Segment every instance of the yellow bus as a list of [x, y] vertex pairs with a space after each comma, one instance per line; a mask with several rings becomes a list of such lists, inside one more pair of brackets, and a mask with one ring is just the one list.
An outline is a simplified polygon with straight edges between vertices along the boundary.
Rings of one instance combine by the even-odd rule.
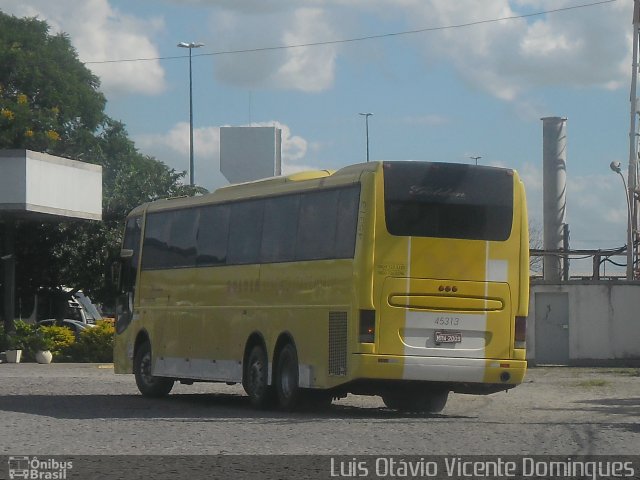
[[116, 373], [134, 373], [140, 393], [148, 397], [168, 395], [175, 381], [189, 384], [195, 381], [241, 383], [255, 407], [278, 404], [284, 410], [295, 407], [303, 397], [328, 403], [349, 393], [381, 396], [387, 407], [404, 411], [438, 412], [444, 408], [449, 392], [485, 394], [509, 389], [521, 383], [525, 374], [525, 321], [528, 305], [529, 244], [524, 187], [515, 170], [473, 165], [401, 161], [358, 164], [335, 171], [316, 171], [228, 186], [202, 196], [154, 201], [134, 209], [127, 218], [123, 244], [114, 357]]

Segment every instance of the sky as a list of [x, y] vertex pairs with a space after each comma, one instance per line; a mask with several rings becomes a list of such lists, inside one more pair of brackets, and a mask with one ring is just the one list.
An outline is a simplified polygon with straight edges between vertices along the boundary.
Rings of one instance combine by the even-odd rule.
[[[211, 190], [228, 183], [219, 172], [219, 126], [276, 125], [283, 130], [283, 173], [312, 169], [334, 169], [366, 160], [365, 121], [359, 113], [373, 113], [369, 120], [370, 160], [418, 160], [472, 163], [477, 155], [481, 164], [514, 168], [522, 175], [527, 191], [531, 224], [539, 230], [542, 224], [542, 117], [567, 116], [567, 220], [571, 228], [571, 248], [614, 248], [626, 244], [627, 205], [622, 179], [608, 168], [611, 161], [620, 161], [624, 172], [628, 169], [633, 0], [617, 0], [303, 0], [0, 0], [0, 11], [18, 16], [35, 16], [48, 22], [52, 33], [67, 32], [81, 60], [101, 79], [101, 89], [108, 99], [107, 114], [123, 122], [139, 150], [182, 172], [189, 169], [189, 51], [177, 47], [178, 42], [201, 42], [204, 46], [192, 52], [195, 182]], [[229, 52], [324, 42], [320, 45], [237, 53]]]

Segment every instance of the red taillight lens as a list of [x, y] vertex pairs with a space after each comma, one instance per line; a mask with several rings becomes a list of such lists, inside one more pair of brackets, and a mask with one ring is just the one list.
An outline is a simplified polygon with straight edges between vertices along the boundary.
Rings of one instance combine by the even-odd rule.
[[375, 343], [375, 310], [360, 310], [359, 337], [359, 343]]
[[514, 348], [525, 348], [526, 344], [526, 317], [517, 316], [515, 319], [515, 323]]

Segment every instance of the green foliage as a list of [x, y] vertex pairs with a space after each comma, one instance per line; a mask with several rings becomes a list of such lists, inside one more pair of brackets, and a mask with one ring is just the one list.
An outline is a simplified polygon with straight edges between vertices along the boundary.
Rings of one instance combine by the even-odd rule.
[[36, 349], [36, 328], [34, 325], [28, 324], [22, 321], [16, 321], [15, 326], [16, 331], [14, 335], [8, 335], [7, 338], [9, 341], [8, 349], [18, 349], [22, 350], [22, 358], [27, 361], [34, 360]]
[[22, 349], [21, 339], [14, 334], [9, 333], [5, 333], [4, 328], [1, 324], [0, 327], [0, 351]]
[[32, 339], [31, 346], [34, 352], [43, 351], [50, 351], [53, 345], [53, 343], [49, 337], [44, 335], [41, 329], [37, 329], [34, 334]]
[[55, 325], [47, 326], [39, 326], [28, 324], [22, 321], [17, 321], [15, 335], [5, 335], [4, 329], [0, 325], [0, 351], [19, 349], [23, 351], [22, 356], [24, 362], [34, 361], [36, 352], [44, 350], [48, 350], [52, 352], [54, 360], [70, 362], [86, 362], [97, 363], [113, 361], [113, 347], [115, 330], [113, 321], [109, 320], [98, 321], [96, 326], [83, 330], [76, 340], [75, 334], [67, 327]]
[[16, 330], [14, 338], [14, 346], [22, 350], [24, 361], [34, 361], [36, 352], [47, 350], [51, 351], [55, 355], [60, 354], [72, 344], [75, 340], [74, 334], [68, 329], [64, 327], [54, 326], [40, 326], [28, 324], [22, 321], [15, 322]]
[[70, 329], [62, 326], [53, 325], [49, 326], [43, 326], [39, 327], [40, 336], [46, 340], [45, 346], [49, 346], [46, 349], [52, 352], [54, 359], [57, 359], [64, 356], [66, 353], [75, 342], [75, 335]]
[[99, 321], [94, 328], [89, 328], [81, 332], [78, 339], [69, 349], [72, 360], [78, 362], [113, 362], [113, 346], [115, 330], [112, 322], [106, 321]]
[[0, 145], [4, 148], [25, 148], [57, 154], [82, 151], [77, 149], [84, 133], [93, 131], [103, 122], [106, 99], [98, 92], [99, 80], [79, 60], [67, 36], [63, 34], [51, 36], [46, 22], [33, 18], [20, 19], [0, 13], [0, 63], [3, 67], [0, 72]]

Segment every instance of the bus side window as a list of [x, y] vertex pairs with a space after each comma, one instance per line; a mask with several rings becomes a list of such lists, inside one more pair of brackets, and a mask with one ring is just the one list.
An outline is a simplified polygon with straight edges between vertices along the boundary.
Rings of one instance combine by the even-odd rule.
[[228, 252], [228, 256], [227, 263], [234, 265], [258, 263], [259, 259], [261, 239], [262, 235], [263, 221], [264, 201], [260, 200], [248, 201], [232, 204], [231, 209], [231, 215], [229, 231]]
[[338, 189], [304, 194], [301, 199], [296, 248], [296, 260], [300, 261], [309, 260], [317, 260], [335, 258], [335, 239], [337, 208], [339, 193]]
[[266, 199], [265, 204], [264, 221], [260, 257], [260, 263], [284, 262], [293, 261], [295, 257], [296, 237], [300, 199], [299, 195], [288, 195], [284, 196]]
[[170, 229], [171, 225], [167, 218], [167, 213], [163, 212], [158, 212], [147, 215], [145, 230], [142, 264], [142, 270], [162, 268], [168, 266], [168, 258], [170, 234]]
[[355, 251], [356, 231], [357, 227], [360, 192], [359, 186], [341, 190], [338, 205], [336, 228], [335, 250], [336, 258], [353, 258]]
[[230, 205], [213, 205], [200, 208], [199, 222], [196, 242], [197, 246], [197, 250], [196, 265], [201, 266], [226, 265], [227, 260], [227, 244], [229, 229]]
[[196, 262], [197, 251], [196, 242], [199, 211], [195, 209], [174, 210], [169, 216], [169, 246], [168, 250], [167, 267], [188, 267], [195, 266]]
[[126, 224], [123, 245], [123, 251], [132, 251], [131, 257], [121, 259], [120, 291], [123, 293], [130, 292], [134, 293], [140, 248], [141, 232], [141, 217], [131, 217]]

